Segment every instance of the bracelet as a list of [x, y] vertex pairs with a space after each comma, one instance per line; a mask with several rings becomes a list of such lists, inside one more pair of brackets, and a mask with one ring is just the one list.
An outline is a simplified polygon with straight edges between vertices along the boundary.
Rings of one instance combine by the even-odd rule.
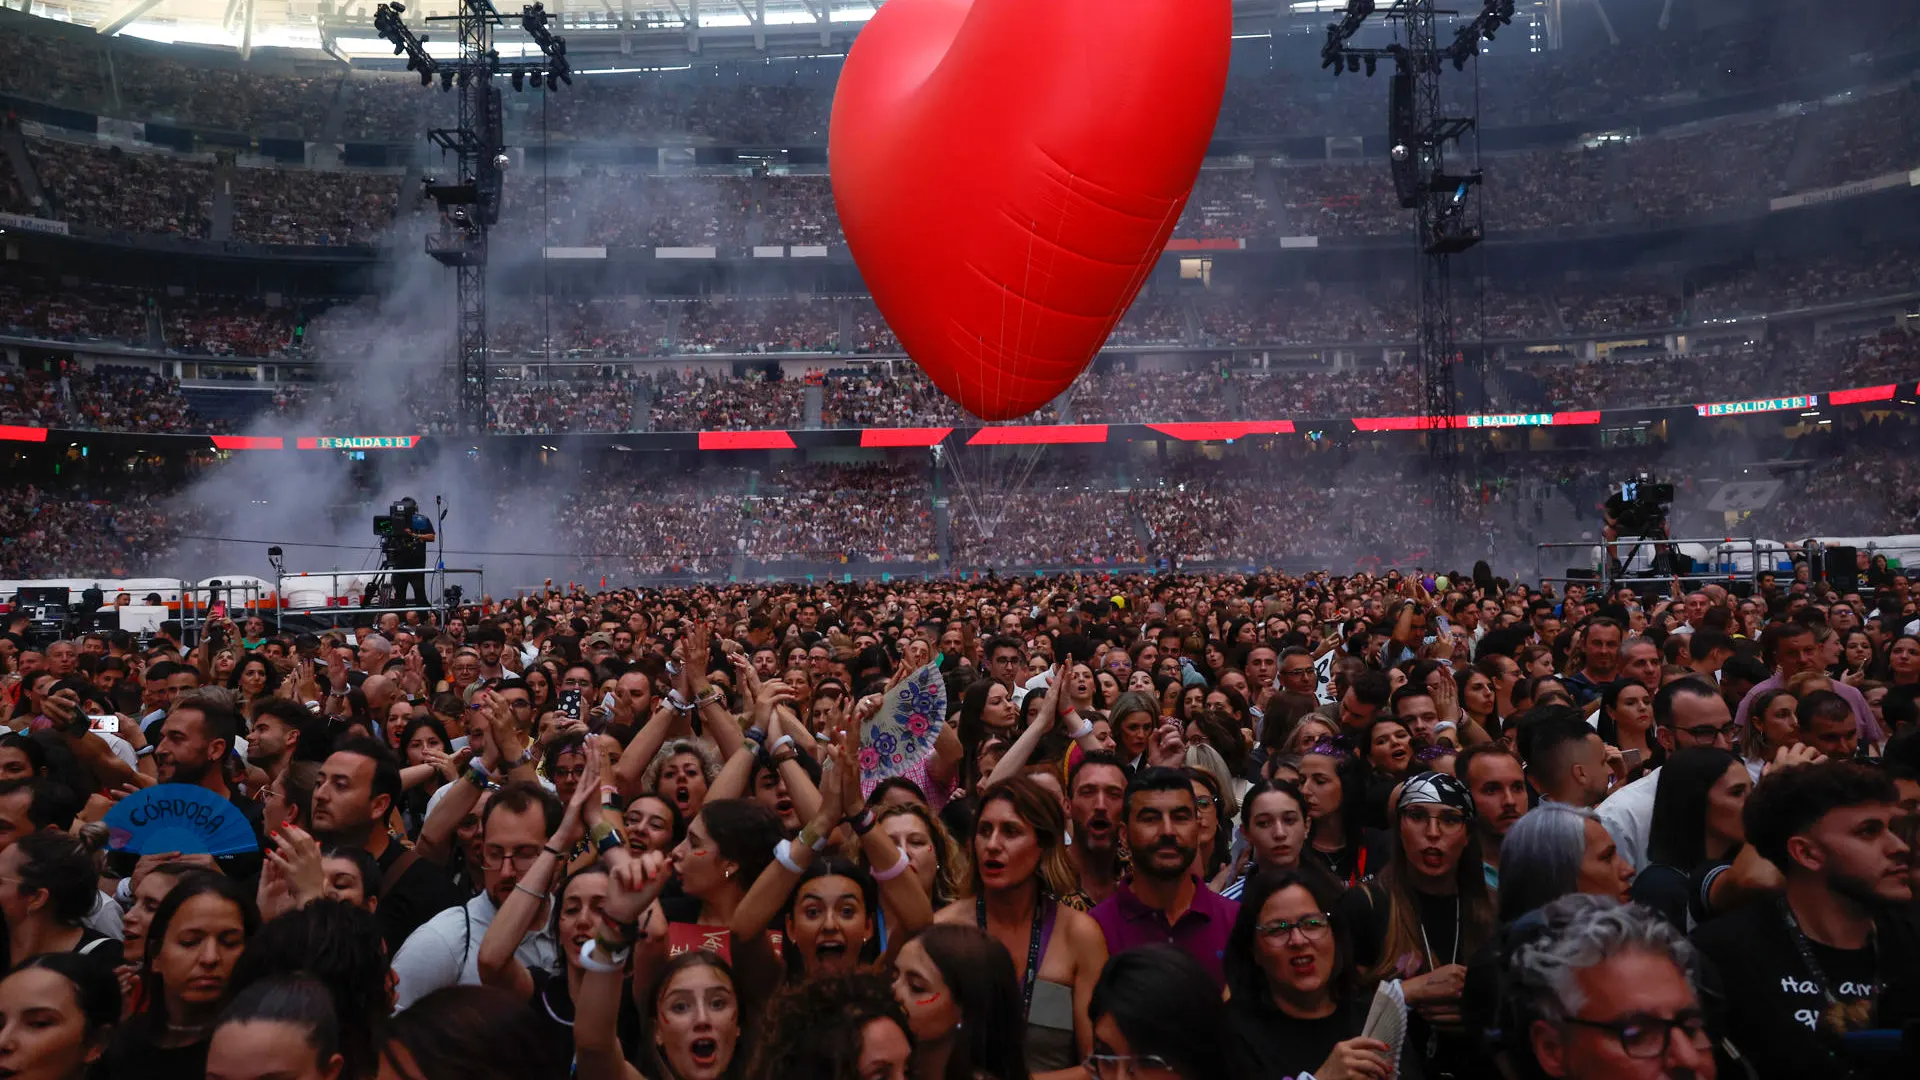
[[599, 924], [618, 941], [623, 944], [630, 945], [639, 939], [642, 923], [637, 921], [623, 924], [617, 923], [603, 913], [599, 917]]
[[521, 883], [517, 882], [512, 887], [513, 891], [517, 891], [529, 896], [542, 903], [546, 902], [549, 898], [546, 894], [530, 889]]
[[829, 836], [811, 832], [814, 826], [810, 822], [800, 829], [798, 836], [799, 841], [816, 853], [824, 849], [829, 841]]
[[617, 830], [610, 824], [604, 821], [599, 821], [589, 828], [589, 837], [596, 845], [600, 845], [603, 841], [610, 837], [617, 837]]
[[685, 699], [677, 688], [669, 691], [666, 700], [666, 704], [677, 711], [683, 713], [694, 711], [696, 706]]
[[694, 703], [696, 707], [703, 707], [721, 701], [724, 695], [718, 687], [710, 686], [695, 696]]
[[756, 726], [749, 726], [744, 733], [745, 738], [759, 745], [764, 746], [767, 735], [765, 731]]
[[480, 763], [474, 762], [469, 765], [463, 777], [477, 789], [485, 791], [490, 783], [490, 776]]
[[1067, 733], [1069, 738], [1076, 741], [1089, 735], [1094, 731], [1095, 725], [1092, 720], [1083, 718], [1083, 725], [1078, 730]]
[[785, 869], [796, 875], [801, 875], [805, 873], [805, 868], [794, 862], [791, 856], [792, 842], [785, 839], [778, 842], [773, 850], [774, 859]]
[[566, 857], [565, 853], [558, 849], [550, 845], [543, 845], [542, 851], [564, 861]]
[[604, 855], [612, 849], [624, 846], [624, 840], [617, 831], [612, 831], [595, 842], [595, 849], [600, 855]]
[[522, 767], [532, 762], [536, 756], [536, 746], [530, 742], [520, 756], [507, 767], [511, 769]]
[[874, 828], [877, 823], [877, 819], [872, 809], [868, 808], [857, 814], [849, 815], [843, 819], [843, 824], [849, 825], [857, 836], [864, 836]]
[[784, 748], [792, 748], [797, 755], [798, 750], [796, 741], [791, 734], [782, 734], [767, 748], [770, 755], [777, 753]]
[[910, 861], [904, 848], [897, 849], [899, 858], [896, 863], [884, 870], [877, 869], [870, 869], [871, 876], [876, 883], [883, 883], [898, 877], [910, 868]]
[[[596, 938], [584, 943], [578, 957], [580, 965], [588, 971], [604, 974], [620, 974], [631, 953], [631, 948], [615, 949], [607, 946]], [[605, 949], [608, 957], [606, 961], [595, 959], [592, 955], [597, 945]]]

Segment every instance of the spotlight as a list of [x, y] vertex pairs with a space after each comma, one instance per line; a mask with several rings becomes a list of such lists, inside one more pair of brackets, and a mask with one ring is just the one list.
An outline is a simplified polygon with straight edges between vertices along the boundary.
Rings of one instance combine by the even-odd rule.
[[497, 170], [504, 171], [509, 168], [511, 161], [510, 156], [503, 152], [496, 154], [493, 160], [493, 164]]
[[546, 73], [546, 85], [548, 90], [552, 91], [557, 90], [558, 84], [558, 74], [552, 70]]
[[1372, 55], [1367, 55], [1364, 59], [1365, 74], [1370, 78], [1374, 76], [1376, 72], [1376, 57]]
[[454, 77], [454, 72], [449, 69], [443, 69], [440, 73], [441, 83], [443, 92], [451, 92]]
[[1390, 155], [1393, 161], [1398, 162], [1403, 162], [1407, 160], [1410, 154], [1409, 148], [1404, 144], [1395, 144], [1390, 151]]
[[1349, 54], [1346, 58], [1347, 69], [1349, 73], [1358, 73], [1361, 67], [1361, 59], [1358, 55]]
[[422, 86], [426, 87], [431, 85], [433, 78], [433, 73], [429, 70], [423, 68], [418, 71], [421, 80]]
[[520, 69], [516, 69], [511, 72], [510, 80], [512, 87], [515, 92], [523, 92], [524, 74]]

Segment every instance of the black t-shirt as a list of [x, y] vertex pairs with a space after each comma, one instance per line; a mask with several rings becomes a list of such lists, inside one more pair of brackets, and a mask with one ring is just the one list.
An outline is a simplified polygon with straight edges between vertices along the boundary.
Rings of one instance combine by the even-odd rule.
[[[1291, 1080], [1303, 1072], [1317, 1071], [1328, 1059], [1336, 1044], [1360, 1036], [1371, 1002], [1364, 1000], [1348, 1001], [1326, 1017], [1308, 1020], [1290, 1017], [1265, 1004], [1235, 1001], [1229, 1005], [1229, 1022], [1239, 1042], [1240, 1055], [1249, 1080]], [[1395, 1073], [1396, 1080], [1418, 1080], [1422, 1072], [1419, 1058], [1410, 1040], [1403, 1045], [1402, 1059]]]
[[136, 1021], [118, 1028], [103, 1057], [97, 1073], [109, 1080], [204, 1080], [210, 1039], [175, 1048], [164, 1048], [153, 1045], [152, 1036], [157, 1025]]
[[[1434, 1030], [1415, 1012], [1408, 1013], [1407, 1043], [1416, 1050], [1410, 1056], [1420, 1058], [1427, 1076], [1485, 1076], [1491, 1068], [1474, 1039], [1462, 1032]], [[1472, 958], [1469, 942], [1464, 939], [1462, 900], [1456, 896], [1433, 896], [1413, 891], [1423, 932], [1421, 973], [1456, 963], [1466, 965]], [[1340, 913], [1351, 931], [1356, 966], [1364, 972], [1380, 963], [1391, 909], [1382, 885], [1376, 881], [1350, 890], [1342, 896]]]
[[[1761, 900], [1711, 920], [1697, 930], [1693, 939], [1712, 967], [1708, 986], [1718, 988], [1724, 1031], [1762, 1080], [1814, 1077], [1824, 1080], [1872, 1074], [1819, 1028], [1828, 1004], [1820, 983], [1797, 948], [1778, 902]], [[1877, 979], [1881, 989], [1871, 1028], [1899, 1028], [1920, 1017], [1914, 992], [1920, 964], [1920, 938], [1909, 916], [1879, 919], [1874, 948], [1838, 950], [1809, 941], [1810, 951], [1834, 997], [1844, 1005], [1870, 996]]]

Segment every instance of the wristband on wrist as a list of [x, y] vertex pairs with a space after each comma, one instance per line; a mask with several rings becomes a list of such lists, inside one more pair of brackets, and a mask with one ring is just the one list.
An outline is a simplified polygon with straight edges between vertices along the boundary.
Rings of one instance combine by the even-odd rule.
[[589, 837], [597, 847], [606, 839], [611, 836], [617, 836], [617, 831], [609, 822], [599, 821], [589, 828]]
[[596, 852], [604, 856], [608, 851], [624, 846], [624, 840], [616, 830], [598, 839], [594, 844]]
[[829, 836], [815, 832], [813, 824], [809, 822], [800, 831], [798, 835], [798, 841], [815, 852], [823, 850], [829, 842]]
[[784, 748], [793, 748], [797, 754], [797, 742], [791, 734], [781, 734], [768, 748], [769, 754], [776, 754]]
[[543, 845], [542, 850], [544, 853], [552, 855], [558, 859], [565, 860], [566, 856], [564, 852], [551, 845]]
[[805, 869], [792, 859], [792, 842], [783, 838], [776, 845], [773, 851], [775, 861], [785, 869], [796, 875], [804, 874]]
[[520, 755], [507, 766], [510, 770], [527, 765], [536, 759], [536, 746], [530, 742]]
[[1076, 741], [1089, 735], [1093, 732], [1095, 726], [1092, 720], [1083, 719], [1082, 724], [1078, 729], [1067, 733], [1069, 738]]
[[870, 808], [861, 810], [858, 814], [850, 815], [843, 819], [843, 823], [851, 827], [857, 836], [864, 836], [873, 829], [877, 822], [877, 817]]
[[[631, 948], [616, 948], [595, 938], [584, 943], [579, 954], [579, 962], [584, 969], [601, 974], [620, 974], [631, 953]], [[603, 960], [595, 955], [596, 951], [604, 952], [607, 959]]]
[[745, 737], [757, 744], [764, 746], [767, 735], [765, 731], [756, 725], [747, 727], [744, 733]]
[[902, 848], [897, 849], [898, 859], [893, 865], [885, 869], [875, 868], [871, 870], [871, 876], [876, 883], [883, 883], [898, 877], [910, 868], [910, 864], [906, 851]]
[[486, 790], [490, 782], [490, 776], [482, 764], [476, 761], [469, 764], [468, 768], [463, 777], [476, 788], [482, 791]]
[[615, 805], [618, 794], [618, 789], [615, 785], [607, 784], [602, 784], [599, 789], [603, 806], [610, 806]]

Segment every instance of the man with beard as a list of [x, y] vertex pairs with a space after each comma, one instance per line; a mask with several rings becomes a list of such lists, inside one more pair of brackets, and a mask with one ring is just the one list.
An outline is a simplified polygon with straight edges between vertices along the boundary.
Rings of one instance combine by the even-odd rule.
[[[212, 695], [189, 692], [176, 699], [153, 739], [151, 752], [159, 783], [179, 783], [203, 787], [237, 807], [259, 841], [263, 840], [260, 803], [238, 796], [227, 781], [223, 765], [233, 746], [237, 721], [232, 711]], [[258, 851], [217, 857], [216, 862], [229, 877], [244, 879], [258, 873], [263, 858]]]
[[1913, 888], [1907, 873], [1908, 846], [1890, 826], [1900, 812], [1896, 783], [1879, 770], [1844, 760], [1773, 770], [1755, 787], [1742, 812], [1748, 841], [1785, 876], [1784, 894], [1774, 901], [1758, 901], [1706, 922], [1695, 932], [1695, 942], [1716, 968], [1720, 985], [1733, 991], [1726, 998], [1726, 1032], [1761, 1079], [1874, 1075], [1841, 1038], [1846, 1033], [1872, 1029], [1900, 1030], [1920, 1018], [1920, 936], [1912, 918]]
[[1122, 806], [1127, 786], [1126, 772], [1119, 758], [1110, 751], [1087, 753], [1071, 768], [1068, 780], [1069, 807], [1073, 832], [1069, 853], [1078, 871], [1081, 890], [1096, 903], [1104, 901], [1113, 893], [1121, 868], [1116, 817]]
[[1090, 912], [1103, 931], [1110, 955], [1145, 945], [1170, 943], [1191, 955], [1220, 986], [1224, 986], [1223, 955], [1240, 906], [1203, 885], [1190, 871], [1197, 851], [1199, 827], [1192, 783], [1183, 771], [1154, 765], [1136, 774], [1124, 793], [1122, 812], [1132, 855], [1133, 876]]
[[1475, 807], [1474, 827], [1481, 842], [1484, 870], [1488, 888], [1497, 890], [1500, 847], [1505, 835], [1530, 807], [1522, 762], [1514, 751], [1502, 743], [1494, 742], [1470, 747], [1460, 753], [1455, 762], [1456, 773], [1469, 788]]
[[[393, 957], [392, 970], [397, 979], [397, 1008], [403, 1009], [433, 991], [452, 985], [479, 985], [478, 956], [480, 945], [500, 905], [519, 885], [521, 874], [536, 861], [561, 820], [562, 808], [557, 798], [534, 781], [514, 781], [503, 786], [488, 802], [481, 821], [481, 856], [485, 889], [465, 903], [442, 910], [412, 933]], [[513, 956], [529, 970], [561, 968], [556, 941], [544, 913], [516, 947]], [[388, 898], [383, 895], [381, 908], [387, 907]]]

